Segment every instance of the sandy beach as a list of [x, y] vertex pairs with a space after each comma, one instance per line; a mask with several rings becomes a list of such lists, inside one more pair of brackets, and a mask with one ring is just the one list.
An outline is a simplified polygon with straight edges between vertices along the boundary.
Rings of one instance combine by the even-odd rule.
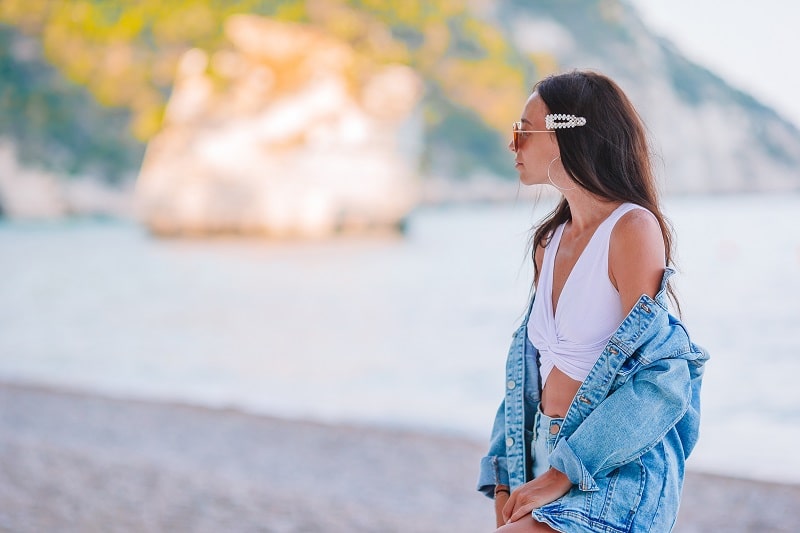
[[[484, 443], [454, 437], [377, 428], [290, 421], [226, 410], [111, 398], [31, 386], [0, 384], [0, 532], [148, 532], [171, 531], [212, 532], [489, 532], [493, 523], [491, 502], [474, 491], [477, 463], [484, 452]], [[800, 525], [800, 486], [754, 482], [691, 472], [687, 479], [677, 532], [791, 532]]]

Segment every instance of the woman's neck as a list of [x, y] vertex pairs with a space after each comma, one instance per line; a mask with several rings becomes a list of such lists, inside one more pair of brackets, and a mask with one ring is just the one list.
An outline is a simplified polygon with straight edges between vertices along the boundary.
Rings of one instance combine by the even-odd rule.
[[579, 233], [588, 230], [593, 230], [615, 210], [623, 202], [603, 199], [586, 191], [579, 189], [572, 191], [565, 192], [565, 197], [570, 208], [571, 218], [571, 231]]

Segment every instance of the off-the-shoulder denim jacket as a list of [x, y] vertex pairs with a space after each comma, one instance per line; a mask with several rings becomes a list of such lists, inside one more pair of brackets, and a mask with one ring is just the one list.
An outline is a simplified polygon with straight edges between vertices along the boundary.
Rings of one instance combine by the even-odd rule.
[[[557, 500], [533, 511], [533, 517], [559, 531], [648, 532], [669, 532], [676, 518], [684, 476], [685, 461], [697, 442], [700, 416], [700, 390], [704, 364], [708, 358], [706, 351], [692, 343], [683, 324], [668, 312], [666, 291], [667, 281], [674, 271], [666, 268], [656, 300], [643, 295], [611, 338], [569, 407], [549, 459], [550, 464], [567, 475], [575, 483], [569, 493]], [[539, 403], [541, 389], [538, 368], [538, 352], [528, 339], [527, 324], [531, 307], [513, 337], [506, 364], [505, 395], [494, 422], [488, 455], [481, 460], [478, 490], [492, 498], [495, 484], [505, 484], [514, 489], [532, 478], [530, 449], [533, 418]]]

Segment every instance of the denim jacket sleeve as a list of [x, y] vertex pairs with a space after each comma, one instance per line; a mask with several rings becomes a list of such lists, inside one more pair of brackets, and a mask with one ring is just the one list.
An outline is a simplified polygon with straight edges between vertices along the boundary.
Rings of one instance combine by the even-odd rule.
[[505, 399], [500, 405], [495, 418], [491, 434], [489, 450], [486, 456], [481, 459], [478, 486], [478, 490], [490, 498], [494, 498], [494, 489], [496, 485], [509, 485], [509, 477], [507, 468], [505, 438]]
[[564, 473], [583, 491], [598, 490], [594, 479], [599, 473], [613, 469], [636, 459], [654, 447], [682, 417], [687, 410], [692, 395], [688, 362], [680, 358], [658, 360], [640, 368], [630, 379], [599, 403], [596, 407], [569, 436], [560, 440], [549, 457], [550, 465]]

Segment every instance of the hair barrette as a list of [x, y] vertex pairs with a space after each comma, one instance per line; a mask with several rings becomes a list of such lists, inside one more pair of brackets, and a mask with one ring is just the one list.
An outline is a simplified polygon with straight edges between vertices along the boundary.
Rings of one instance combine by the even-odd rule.
[[559, 129], [572, 128], [586, 125], [587, 122], [585, 117], [581, 117], [569, 114], [562, 114], [549, 114], [545, 116], [545, 126], [548, 130]]

